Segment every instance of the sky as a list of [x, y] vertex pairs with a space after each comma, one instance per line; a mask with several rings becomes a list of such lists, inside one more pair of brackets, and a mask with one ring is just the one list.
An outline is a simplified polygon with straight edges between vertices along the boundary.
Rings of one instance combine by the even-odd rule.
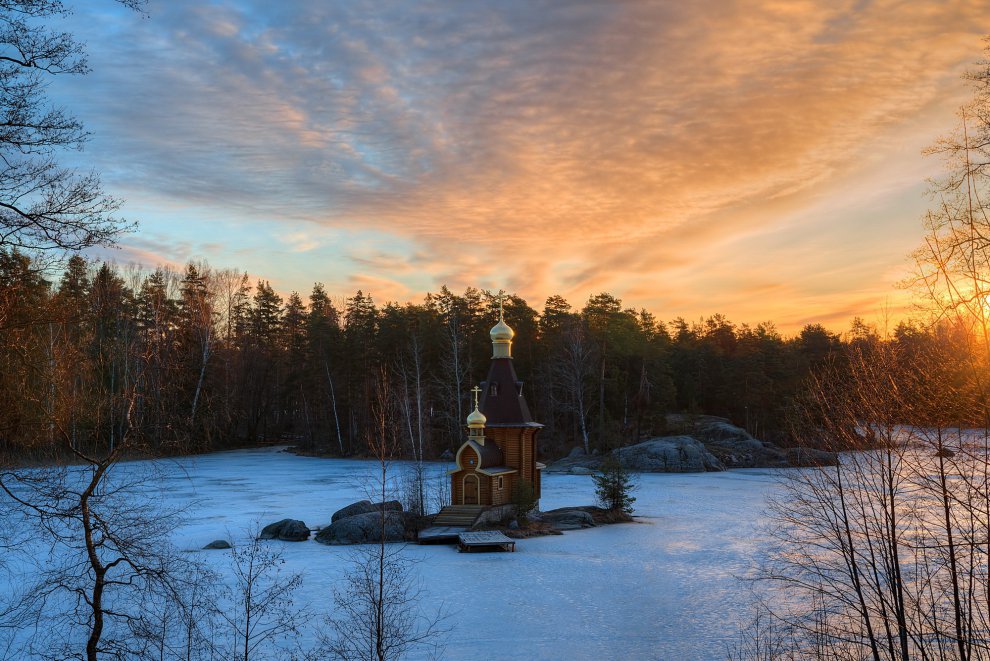
[[468, 286], [516, 292], [538, 310], [556, 293], [579, 309], [591, 294], [607, 291], [666, 320], [722, 313], [737, 322], [773, 321], [787, 334], [815, 322], [842, 331], [857, 314], [872, 321], [900, 317], [909, 307], [909, 294], [895, 285], [911, 272], [910, 252], [922, 241], [928, 177], [938, 176], [943, 163], [922, 151], [958, 124], [957, 110], [971, 95], [962, 74], [981, 58], [990, 19], [984, 0], [906, 1], [565, 1], [150, 0], [144, 17], [107, 0], [78, 2], [64, 26], [87, 44], [92, 73], [56, 81], [51, 93], [82, 120], [93, 137], [75, 160], [102, 173], [106, 189], [125, 200], [122, 213], [140, 227], [106, 255], [119, 263], [182, 265], [193, 258], [269, 280], [279, 292], [307, 294], [317, 280], [341, 298], [361, 289], [379, 303], [416, 301], [445, 284], [457, 292]]

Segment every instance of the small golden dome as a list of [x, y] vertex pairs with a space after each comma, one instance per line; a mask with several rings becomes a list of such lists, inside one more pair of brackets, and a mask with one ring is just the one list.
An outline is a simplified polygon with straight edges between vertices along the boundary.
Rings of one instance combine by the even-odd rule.
[[515, 334], [511, 327], [506, 324], [503, 318], [500, 317], [499, 322], [491, 329], [490, 334], [492, 341], [511, 341]]
[[477, 428], [484, 427], [487, 420], [486, 416], [480, 412], [479, 408], [476, 405], [474, 409], [467, 417], [467, 426], [470, 428]]

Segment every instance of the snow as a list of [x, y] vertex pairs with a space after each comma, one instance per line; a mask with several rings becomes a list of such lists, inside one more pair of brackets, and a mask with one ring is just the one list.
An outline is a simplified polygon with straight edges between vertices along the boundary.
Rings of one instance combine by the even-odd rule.
[[[738, 470], [703, 474], [646, 474], [637, 476], [636, 522], [570, 532], [563, 535], [519, 540], [515, 553], [461, 554], [452, 546], [408, 546], [404, 552], [417, 561], [416, 569], [427, 589], [421, 605], [432, 612], [441, 602], [450, 615], [446, 659], [721, 659], [751, 615], [748, 577], [761, 550], [766, 496], [776, 489], [777, 477], [769, 470]], [[272, 448], [219, 453], [161, 463], [162, 495], [168, 505], [185, 508], [185, 523], [174, 531], [174, 543], [228, 574], [229, 551], [199, 550], [219, 537], [242, 543], [252, 529], [283, 518], [303, 519], [310, 527], [327, 526], [334, 511], [364, 496], [378, 465], [371, 461], [300, 457]], [[333, 590], [351, 563], [348, 547], [327, 547], [312, 540], [303, 543], [271, 542], [282, 548], [286, 569], [304, 574], [297, 601], [324, 612], [331, 608]], [[543, 479], [542, 509], [594, 503], [594, 487], [589, 476], [546, 474]], [[447, 464], [431, 464], [438, 475], [446, 472]]]

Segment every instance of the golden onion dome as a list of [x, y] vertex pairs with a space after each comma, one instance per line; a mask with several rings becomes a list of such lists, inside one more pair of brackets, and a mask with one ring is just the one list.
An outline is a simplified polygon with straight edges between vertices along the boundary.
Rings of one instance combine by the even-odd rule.
[[511, 327], [506, 324], [503, 318], [500, 317], [499, 322], [491, 329], [490, 334], [492, 341], [511, 341], [515, 334]]
[[467, 426], [470, 428], [475, 428], [484, 427], [487, 420], [486, 416], [482, 413], [480, 411], [477, 404], [474, 409], [467, 417]]

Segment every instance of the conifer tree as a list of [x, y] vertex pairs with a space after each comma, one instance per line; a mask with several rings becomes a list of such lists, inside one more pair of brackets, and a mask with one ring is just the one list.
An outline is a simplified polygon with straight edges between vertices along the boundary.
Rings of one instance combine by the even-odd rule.
[[593, 476], [596, 486], [596, 494], [601, 505], [609, 511], [621, 511], [627, 514], [631, 514], [633, 510], [632, 504], [636, 499], [630, 495], [635, 488], [632, 479], [619, 460], [614, 457], [610, 456], [603, 461], [600, 474]]

